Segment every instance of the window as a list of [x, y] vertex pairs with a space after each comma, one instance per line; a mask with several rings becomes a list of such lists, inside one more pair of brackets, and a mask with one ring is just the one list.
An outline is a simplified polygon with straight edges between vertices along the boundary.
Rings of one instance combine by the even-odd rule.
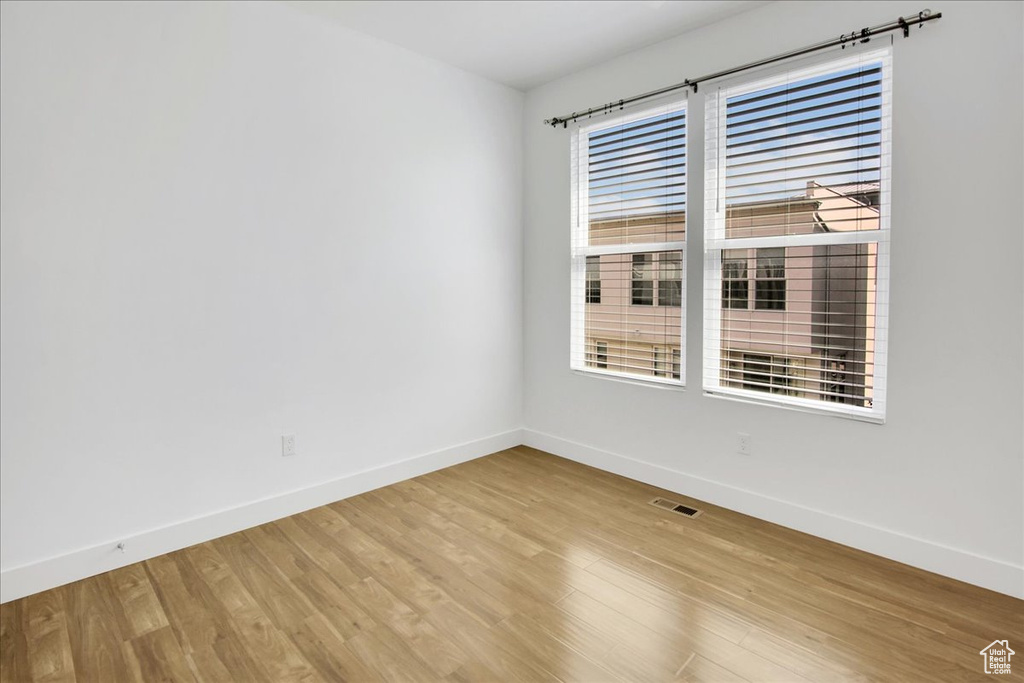
[[653, 254], [633, 254], [632, 259], [631, 282], [631, 305], [642, 305], [649, 306], [654, 304], [654, 286], [652, 264]]
[[826, 390], [825, 395], [827, 400], [835, 402], [843, 402], [846, 392], [846, 369], [845, 354], [841, 353], [836, 357], [829, 358], [824, 379], [826, 386]]
[[588, 359], [588, 364], [598, 368], [607, 368], [608, 356], [608, 343], [599, 341], [594, 343], [594, 351]]
[[572, 369], [682, 385], [685, 259], [686, 163], [686, 102], [677, 102], [609, 119], [605, 118], [577, 127], [572, 138], [572, 221], [572, 319], [570, 361]]
[[785, 248], [763, 248], [756, 251], [755, 308], [765, 310], [785, 310], [786, 295]]
[[680, 363], [681, 357], [679, 348], [659, 347], [655, 347], [654, 352], [654, 370], [656, 376], [666, 377], [670, 376], [675, 379], [680, 379], [680, 374], [681, 370]]
[[601, 304], [600, 256], [589, 256], [586, 261], [586, 303], [591, 304]]
[[786, 393], [786, 389], [789, 385], [788, 358], [757, 354], [743, 354], [742, 385], [744, 389], [777, 393]]
[[722, 266], [722, 306], [725, 308], [744, 309], [748, 308], [747, 250], [729, 250], [723, 255]]
[[658, 305], [679, 307], [681, 303], [682, 282], [681, 277], [682, 269], [681, 252], [660, 253], [659, 260]]
[[[657, 291], [657, 306], [681, 306], [682, 281], [681, 277], [682, 271], [681, 252], [666, 252], [657, 255], [658, 270]], [[631, 304], [649, 306], [655, 304], [655, 282], [653, 278], [653, 253], [633, 254], [632, 261], [631, 284]]]
[[654, 357], [654, 375], [659, 376], [666, 377], [669, 373], [668, 351], [662, 347], [656, 347], [653, 349]]
[[704, 389], [709, 393], [836, 413], [879, 422], [884, 420], [888, 282], [891, 59], [889, 48], [758, 78], [738, 78], [706, 93], [705, 220]]

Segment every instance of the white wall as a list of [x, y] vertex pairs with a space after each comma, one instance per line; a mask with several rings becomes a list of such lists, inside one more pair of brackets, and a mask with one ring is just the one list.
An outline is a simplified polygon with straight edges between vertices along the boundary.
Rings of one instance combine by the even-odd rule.
[[[525, 116], [525, 398], [528, 443], [913, 564], [1024, 597], [1024, 456], [1022, 452], [1024, 317], [1022, 250], [1024, 116], [1021, 3], [935, 2], [929, 7], [945, 15], [906, 40], [894, 33], [894, 153], [891, 327], [887, 424], [882, 426], [710, 398], [700, 390], [703, 99], [691, 97], [690, 142], [687, 367], [689, 386], [680, 392], [575, 375], [569, 371], [569, 145], [567, 131], [542, 126], [542, 119], [613, 100], [895, 18], [900, 8], [885, 2], [777, 2], [529, 91]], [[754, 455], [736, 455], [736, 432], [752, 433]]]
[[[2, 3], [2, 156], [0, 209], [2, 268], [2, 425], [0, 511], [5, 600], [24, 590], [11, 577], [39, 573], [32, 563], [97, 546], [101, 551], [53, 576], [56, 583], [228, 531], [317, 501], [306, 499], [176, 535], [176, 540], [146, 545], [146, 532], [440, 450], [429, 468], [494, 450], [504, 432], [518, 444], [522, 408], [521, 321], [521, 168], [522, 94], [393, 46], [329, 25], [279, 3]], [[281, 432], [297, 433], [299, 456], [281, 458]], [[117, 540], [143, 534], [124, 557], [110, 555]]]

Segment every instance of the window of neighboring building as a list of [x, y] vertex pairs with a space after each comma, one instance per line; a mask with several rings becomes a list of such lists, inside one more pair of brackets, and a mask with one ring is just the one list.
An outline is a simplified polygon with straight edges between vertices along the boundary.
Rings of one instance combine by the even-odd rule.
[[743, 355], [742, 385], [744, 389], [774, 393], [786, 393], [790, 382], [788, 367], [790, 362], [784, 357], [775, 357], [768, 355], [747, 353]]
[[707, 89], [705, 96], [705, 210], [704, 388], [707, 393], [841, 414], [877, 422], [884, 421], [889, 278], [890, 200], [891, 47], [837, 59], [804, 61], [802, 66], [781, 67], [772, 75], [744, 75]]
[[722, 308], [747, 310], [748, 306], [747, 250], [729, 250], [723, 255], [722, 268]]
[[847, 394], [847, 379], [845, 354], [841, 354], [837, 357], [832, 357], [828, 359], [826, 367], [824, 371], [825, 387], [825, 400], [840, 403], [844, 402]]
[[597, 304], [601, 303], [601, 289], [600, 260], [600, 256], [589, 256], [586, 260], [586, 303], [591, 304]]
[[755, 308], [763, 310], [785, 310], [786, 304], [786, 273], [785, 248], [763, 248], [756, 251]]
[[687, 179], [687, 112], [684, 100], [652, 108], [625, 112], [614, 118], [602, 118], [579, 126], [572, 135], [572, 185], [573, 191], [571, 368], [577, 370], [679, 385], [683, 384], [686, 189]]
[[645, 254], [633, 254], [632, 259], [631, 282], [631, 304], [649, 306], [654, 304], [653, 254], [647, 253]]
[[669, 367], [668, 354], [667, 350], [661, 347], [653, 347], [653, 364], [654, 374], [657, 376], [666, 377], [669, 373]]
[[682, 267], [680, 251], [659, 254], [658, 306], [673, 306], [677, 307], [681, 305], [682, 283], [681, 279]]
[[768, 391], [771, 386], [771, 356], [767, 355], [751, 354], [743, 354], [743, 360], [742, 373], [743, 383], [742, 385], [744, 389], [760, 391]]
[[679, 348], [654, 346], [653, 351], [653, 366], [655, 375], [663, 377], [672, 377], [679, 380], [681, 371], [680, 362], [681, 357]]

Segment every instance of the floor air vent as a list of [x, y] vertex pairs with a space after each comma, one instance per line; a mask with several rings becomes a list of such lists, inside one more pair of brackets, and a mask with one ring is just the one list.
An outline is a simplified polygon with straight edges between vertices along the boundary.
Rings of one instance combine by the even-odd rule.
[[651, 505], [692, 518], [699, 516], [701, 511], [691, 507], [669, 500], [661, 498], [656, 498], [649, 502]]

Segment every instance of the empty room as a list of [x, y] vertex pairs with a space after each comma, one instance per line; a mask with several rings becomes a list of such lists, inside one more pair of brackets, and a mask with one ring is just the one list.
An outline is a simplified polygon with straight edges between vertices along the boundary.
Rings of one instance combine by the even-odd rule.
[[118, 681], [777, 682], [1024, 680], [1024, 2], [740, 1], [78, 1], [0, 0], [0, 682]]

